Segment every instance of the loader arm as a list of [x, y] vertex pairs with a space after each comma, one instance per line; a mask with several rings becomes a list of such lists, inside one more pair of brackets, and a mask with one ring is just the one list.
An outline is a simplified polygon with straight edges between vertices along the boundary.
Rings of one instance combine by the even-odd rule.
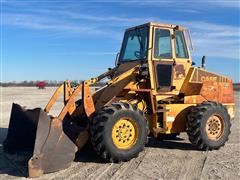
[[[95, 108], [93, 96], [96, 94], [94, 93], [92, 97], [90, 86], [95, 84], [104, 78], [109, 76], [112, 77], [118, 68], [116, 67], [110, 70], [94, 78], [89, 79], [91, 80], [86, 80], [82, 82], [77, 86], [75, 88], [73, 92], [69, 81], [66, 81], [58, 87], [47, 104], [44, 110], [46, 113], [50, 113], [49, 112], [59, 97], [63, 90], [64, 92], [64, 102], [65, 106], [63, 108], [61, 112], [58, 116], [59, 120], [60, 118], [62, 121], [68, 112], [71, 116], [76, 110], [76, 104], [75, 104], [77, 96], [81, 93], [84, 111], [86, 113], [87, 117], [89, 117], [95, 112]], [[121, 84], [121, 86], [125, 86], [130, 80], [131, 79], [131, 75], [136, 71], [136, 66], [107, 82], [108, 87], [106, 91], [103, 93], [107, 93], [110, 91], [114, 92], [114, 94], [111, 93], [107, 98], [109, 100], [115, 96], [120, 91], [113, 91], [113, 87], [120, 89], [118, 84]], [[97, 107], [105, 105], [101, 103], [100, 103], [96, 105], [99, 106]], [[78, 113], [80, 112], [75, 112]]]
[[109, 69], [109, 71], [105, 72], [102, 74], [94, 78], [89, 79], [91, 80], [86, 80], [82, 82], [76, 87], [74, 91], [73, 92], [69, 81], [66, 81], [58, 87], [54, 93], [44, 109], [44, 111], [48, 114], [51, 109], [59, 97], [62, 91], [64, 91], [64, 103], [65, 105], [58, 117], [58, 118], [63, 120], [63, 119], [66, 115], [66, 113], [72, 114], [76, 109], [76, 105], [75, 103], [77, 95], [82, 92], [82, 97], [84, 109], [86, 113], [86, 114], [89, 118], [91, 115], [95, 110], [90, 89], [90, 85], [96, 84], [98, 82], [104, 78], [108, 76], [112, 76], [116, 70], [116, 68], [112, 68], [114, 69]]
[[[87, 116], [90, 117], [95, 110], [90, 90], [89, 81], [84, 81], [80, 84], [72, 91], [69, 80], [60, 85], [57, 89], [48, 103], [44, 109], [45, 113], [42, 113], [44, 118], [39, 119], [37, 128], [36, 137], [33, 154], [32, 158], [28, 161], [29, 177], [37, 177], [44, 173], [53, 172], [68, 167], [75, 157], [75, 153], [77, 149], [76, 144], [80, 149], [87, 141], [89, 136], [87, 130], [87, 129], [78, 128], [74, 124], [71, 116], [76, 109], [76, 104], [75, 104], [77, 96], [82, 92], [83, 105]], [[57, 117], [50, 118], [47, 115], [58, 98], [62, 91], [64, 91], [64, 103], [65, 105]], [[48, 159], [52, 159], [51, 163], [46, 163]], [[78, 133], [77, 136], [74, 134]]]

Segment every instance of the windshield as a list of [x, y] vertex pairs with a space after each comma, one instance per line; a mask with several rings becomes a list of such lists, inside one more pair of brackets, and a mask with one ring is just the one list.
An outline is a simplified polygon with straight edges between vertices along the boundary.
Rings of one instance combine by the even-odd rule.
[[122, 47], [119, 59], [121, 61], [119, 62], [127, 61], [142, 60], [146, 59], [147, 52], [148, 34], [148, 27], [143, 27], [145, 28], [137, 28], [126, 32], [124, 38]]

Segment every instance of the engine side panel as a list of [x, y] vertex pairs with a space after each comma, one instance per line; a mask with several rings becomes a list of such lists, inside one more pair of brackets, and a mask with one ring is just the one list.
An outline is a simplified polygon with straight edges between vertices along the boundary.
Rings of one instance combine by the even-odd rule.
[[185, 82], [182, 90], [181, 90], [187, 97], [199, 95], [201, 96], [201, 98], [197, 98], [197, 102], [191, 102], [190, 98], [188, 98], [188, 103], [202, 103], [198, 101], [204, 101], [204, 100], [213, 101], [225, 104], [226, 103], [234, 103], [234, 94], [232, 80], [224, 76], [219, 75], [212, 73], [200, 68], [193, 68], [190, 75], [187, 75], [190, 77], [187, 82]]

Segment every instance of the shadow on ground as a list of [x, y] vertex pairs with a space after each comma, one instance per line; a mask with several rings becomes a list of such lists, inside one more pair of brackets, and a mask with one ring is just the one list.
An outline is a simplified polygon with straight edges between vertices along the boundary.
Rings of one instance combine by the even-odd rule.
[[185, 150], [194, 151], [200, 151], [198, 150], [194, 147], [193, 147], [191, 143], [187, 142], [184, 142], [184, 139], [176, 137], [176, 138], [169, 139], [163, 140], [161, 140], [153, 138], [149, 138], [149, 141], [147, 145], [145, 146], [148, 147], [156, 148], [167, 149], [177, 149], [187, 151]]
[[[3, 143], [7, 135], [7, 132], [8, 128], [0, 128], [0, 172], [1, 177], [2, 179], [2, 177], [9, 175], [17, 177], [25, 177], [27, 174], [26, 159], [29, 155], [26, 154], [26, 152], [20, 152], [16, 154], [12, 155], [10, 155], [6, 153], [3, 152]], [[1, 175], [1, 174], [5, 174], [3, 175]]]
[[76, 153], [76, 156], [74, 161], [77, 162], [88, 162], [101, 163], [105, 163], [108, 162], [104, 160], [97, 155], [94, 150], [92, 146], [90, 141], [88, 141], [88, 143], [80, 150]]
[[[30, 160], [31, 154], [28, 152], [20, 152], [13, 154], [4, 153], [3, 150], [3, 142], [6, 137], [7, 133], [7, 128], [0, 128], [0, 174], [3, 174], [18, 177], [27, 177], [28, 175], [28, 170], [27, 163], [29, 158]], [[165, 140], [160, 140], [152, 138], [149, 138], [149, 141], [146, 147], [170, 149], [191, 150], [196, 150], [190, 143], [184, 142], [183, 143], [184, 139], [178, 138], [171, 139]], [[90, 142], [88, 142], [83, 148], [76, 153], [76, 156], [74, 162], [85, 162], [102, 163], [106, 163], [106, 161], [100, 158], [94, 151]]]

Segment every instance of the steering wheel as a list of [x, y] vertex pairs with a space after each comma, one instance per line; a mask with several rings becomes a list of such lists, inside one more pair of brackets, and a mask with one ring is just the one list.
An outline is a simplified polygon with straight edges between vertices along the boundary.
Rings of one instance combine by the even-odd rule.
[[136, 58], [140, 59], [140, 51], [135, 51], [134, 54]]

